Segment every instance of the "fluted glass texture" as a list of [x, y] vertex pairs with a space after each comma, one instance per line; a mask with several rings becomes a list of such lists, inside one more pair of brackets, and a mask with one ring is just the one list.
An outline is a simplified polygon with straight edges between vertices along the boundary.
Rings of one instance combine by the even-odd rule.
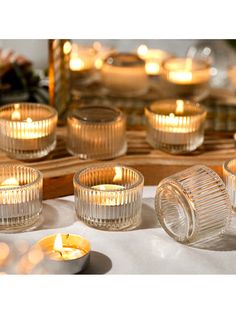
[[223, 165], [223, 177], [226, 187], [227, 190], [229, 194], [234, 211], [236, 210], [236, 159], [230, 159], [232, 160], [227, 160]]
[[15, 104], [6, 105], [0, 108], [0, 145], [1, 149], [14, 158], [19, 159], [36, 159], [48, 155], [48, 153], [54, 149], [56, 145], [56, 136], [57, 114], [55, 109], [47, 105], [31, 103], [19, 103]]
[[199, 165], [187, 169], [163, 180], [158, 184], [155, 200], [155, 207], [160, 224], [169, 235], [177, 241], [184, 243], [192, 243], [207, 239], [208, 240], [223, 233], [229, 224], [231, 217], [231, 203], [224, 184], [220, 177], [212, 170], [208, 167]]
[[141, 220], [142, 194], [144, 179], [141, 173], [134, 169], [128, 167], [122, 166], [104, 165], [106, 166], [93, 166], [83, 169], [75, 174], [74, 179], [75, 206], [78, 217], [87, 224], [98, 229], [111, 230], [115, 230], [132, 229], [139, 225]]
[[73, 155], [77, 155], [82, 159], [110, 159], [125, 154], [127, 149], [126, 138], [126, 118], [124, 114], [117, 109], [104, 106], [84, 106], [70, 113], [67, 120], [67, 150]]
[[42, 210], [42, 192], [43, 178], [41, 173], [37, 170], [32, 168], [19, 165], [14, 165], [11, 164], [7, 165], [0, 165], [0, 231], [19, 231], [31, 228], [40, 221]]
[[206, 116], [206, 112], [199, 104], [189, 101], [169, 99], [169, 100], [156, 101], [149, 106], [145, 108], [145, 112], [147, 124], [147, 140], [151, 146], [174, 154], [179, 154], [193, 151], [199, 147], [204, 141], [204, 123]]

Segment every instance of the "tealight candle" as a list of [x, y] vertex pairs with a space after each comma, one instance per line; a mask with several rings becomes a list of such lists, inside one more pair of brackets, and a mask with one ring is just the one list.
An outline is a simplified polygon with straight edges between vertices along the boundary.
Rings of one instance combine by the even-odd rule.
[[143, 176], [136, 170], [125, 166], [100, 165], [83, 168], [75, 174], [74, 179], [75, 207], [78, 217], [87, 224], [98, 229], [113, 230], [133, 229], [140, 223], [141, 219], [142, 195], [143, 182], [144, 182]]
[[52, 272], [58, 274], [73, 274], [78, 273], [84, 270], [88, 265], [90, 257], [90, 244], [88, 240], [78, 235], [70, 234], [59, 234], [55, 235], [51, 235], [44, 238], [37, 242], [36, 247], [37, 248], [41, 249], [45, 256], [43, 263], [45, 268], [48, 272]]
[[0, 231], [19, 231], [32, 228], [39, 224], [41, 220], [42, 206], [42, 187], [43, 181], [42, 174], [37, 170], [32, 168], [19, 165], [14, 165], [10, 164], [8, 165], [0, 165]]
[[169, 85], [169, 88], [172, 88], [172, 93], [180, 95], [185, 94], [190, 94], [197, 95], [201, 94], [207, 90], [211, 74], [211, 67], [206, 61], [202, 60], [187, 58], [170, 58], [163, 62], [163, 75]]
[[20, 159], [31, 159], [40, 158], [46, 155], [56, 147], [56, 135], [57, 113], [55, 109], [46, 105], [30, 103], [19, 103], [17, 104], [12, 104], [6, 105], [0, 108], [0, 147], [11, 156]]
[[145, 71], [145, 65], [144, 61], [134, 54], [126, 53], [117, 53], [109, 56], [105, 61], [101, 70], [101, 78], [104, 86], [114, 93], [117, 93], [124, 96], [135, 96], [145, 94], [148, 88], [148, 79], [147, 75]]
[[204, 121], [206, 116], [206, 112], [199, 104], [188, 101], [178, 100], [163, 100], [152, 103], [149, 107], [145, 108], [145, 112], [147, 120], [147, 141], [155, 148], [161, 149], [171, 153], [186, 153], [194, 150], [203, 143], [204, 135]]
[[167, 59], [171, 57], [171, 56], [168, 52], [158, 49], [150, 49], [145, 45], [140, 45], [137, 50], [137, 53], [139, 57], [145, 61], [145, 69], [147, 74], [150, 75], [160, 75], [162, 71], [162, 63]]

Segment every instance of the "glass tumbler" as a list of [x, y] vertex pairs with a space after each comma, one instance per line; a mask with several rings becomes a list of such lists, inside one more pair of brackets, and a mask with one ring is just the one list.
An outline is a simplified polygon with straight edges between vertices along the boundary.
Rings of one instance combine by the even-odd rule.
[[160, 224], [169, 235], [177, 241], [184, 243], [195, 243], [202, 240], [208, 240], [223, 233], [229, 224], [231, 217], [231, 203], [224, 184], [220, 177], [212, 170], [206, 166], [198, 165], [187, 169], [163, 180], [158, 184], [155, 200], [155, 207]]
[[42, 206], [42, 196], [43, 176], [38, 170], [28, 167], [20, 165], [6, 164], [0, 166], [0, 231], [5, 232], [20, 231], [30, 229], [34, 226], [39, 224], [41, 220]]
[[90, 166], [82, 169], [75, 174], [74, 179], [75, 206], [78, 217], [87, 224], [92, 227], [105, 230], [115, 230], [132, 229], [138, 226], [141, 220], [142, 194], [144, 179], [141, 173], [134, 169], [124, 166], [102, 165], [95, 166]]
[[227, 189], [231, 200], [234, 211], [236, 210], [236, 159], [229, 159], [231, 160], [227, 160], [223, 165], [223, 178]]
[[83, 106], [70, 113], [67, 120], [67, 149], [72, 155], [76, 155], [83, 159], [109, 159], [117, 157], [126, 153], [127, 148], [126, 139], [126, 117], [120, 110], [104, 106]]
[[28, 103], [18, 103], [6, 105], [0, 108], [0, 148], [13, 158], [20, 159], [35, 159], [43, 157], [47, 155], [55, 148], [56, 144], [57, 111], [53, 108], [44, 104]]

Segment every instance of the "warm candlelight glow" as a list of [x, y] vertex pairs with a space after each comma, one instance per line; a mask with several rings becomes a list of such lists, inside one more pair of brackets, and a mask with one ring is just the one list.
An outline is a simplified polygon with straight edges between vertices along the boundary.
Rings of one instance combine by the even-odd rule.
[[176, 103], [176, 112], [175, 110], [176, 114], [183, 114], [184, 110], [184, 101], [182, 100], [177, 100]]
[[58, 234], [57, 235], [55, 239], [53, 249], [58, 252], [61, 252], [63, 249], [63, 244], [61, 235], [60, 233]]
[[121, 180], [122, 178], [122, 168], [120, 167], [115, 167], [115, 175], [113, 179], [113, 182], [116, 182]]
[[102, 68], [103, 64], [103, 60], [99, 58], [98, 57], [95, 61], [95, 65], [94, 63], [96, 69], [100, 70]]
[[19, 120], [21, 119], [21, 115], [19, 109], [20, 105], [19, 107], [19, 104], [15, 104], [14, 106], [14, 110], [11, 115], [11, 119], [14, 120]]
[[71, 52], [72, 48], [72, 44], [68, 41], [66, 41], [63, 46], [63, 50], [64, 54], [69, 54]]
[[142, 58], [145, 57], [148, 51], [148, 47], [145, 45], [140, 45], [137, 50], [137, 54], [140, 55], [138, 56]]
[[152, 75], [158, 74], [160, 71], [160, 66], [157, 62], [151, 61], [147, 61], [145, 65], [145, 69], [147, 74]]
[[19, 183], [17, 179], [13, 177], [9, 177], [11, 178], [8, 178], [1, 182], [0, 187], [1, 189], [1, 187], [6, 188], [15, 187], [19, 186]]
[[79, 71], [83, 70], [85, 66], [85, 62], [82, 59], [78, 58], [76, 59], [71, 59], [70, 62], [70, 69], [73, 71]]

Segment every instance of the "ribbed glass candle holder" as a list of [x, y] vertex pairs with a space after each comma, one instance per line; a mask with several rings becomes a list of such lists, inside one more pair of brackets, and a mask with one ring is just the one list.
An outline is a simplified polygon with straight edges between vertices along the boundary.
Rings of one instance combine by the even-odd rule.
[[206, 116], [206, 111], [197, 103], [181, 100], [168, 99], [170, 100], [163, 100], [154, 102], [150, 106], [145, 108], [145, 113], [147, 121], [147, 140], [153, 147], [175, 154], [187, 153], [195, 150], [203, 143], [204, 137], [204, 123]]
[[37, 159], [45, 156], [56, 147], [56, 135], [57, 113], [55, 109], [47, 105], [31, 103], [18, 103], [16, 104], [12, 104], [6, 105], [0, 108], [0, 148], [14, 158], [19, 159]]
[[126, 97], [133, 97], [147, 93], [149, 83], [147, 75], [145, 69], [145, 62], [141, 59], [135, 54], [127, 53], [116, 53], [109, 56], [104, 62], [103, 66], [101, 70], [101, 77], [103, 85], [112, 93], [118, 95]]
[[83, 159], [110, 159], [125, 154], [127, 149], [126, 138], [126, 117], [120, 110], [104, 106], [84, 106], [70, 113], [67, 120], [67, 128], [68, 132], [67, 141], [67, 150], [73, 155], [77, 155]]
[[134, 169], [125, 166], [99, 165], [85, 168], [76, 173], [74, 177], [75, 206], [78, 217], [87, 224], [95, 228], [107, 230], [115, 230], [132, 229], [138, 226], [141, 220], [142, 194], [144, 179], [141, 173]]
[[155, 200], [155, 206], [158, 218], [161, 225], [168, 234], [177, 241], [184, 243], [192, 243], [207, 239], [208, 240], [223, 233], [229, 224], [231, 216], [231, 203], [223, 182], [219, 176], [212, 170], [205, 166], [198, 165], [187, 169], [163, 180], [158, 184]]
[[236, 159], [229, 159], [231, 160], [227, 160], [223, 165], [223, 178], [228, 192], [231, 200], [234, 211], [236, 211]]
[[170, 96], [175, 97], [188, 97], [199, 96], [207, 95], [209, 88], [208, 83], [211, 77], [211, 67], [209, 63], [204, 60], [187, 58], [170, 58], [163, 62], [163, 75], [165, 82], [165, 88], [164, 92], [168, 93], [166, 97]]
[[0, 231], [6, 232], [15, 231], [19, 231], [31, 228], [39, 223], [40, 221], [42, 210], [42, 192], [43, 178], [41, 173], [37, 170], [32, 168], [19, 165], [14, 165], [10, 164], [8, 165], [0, 165]]

